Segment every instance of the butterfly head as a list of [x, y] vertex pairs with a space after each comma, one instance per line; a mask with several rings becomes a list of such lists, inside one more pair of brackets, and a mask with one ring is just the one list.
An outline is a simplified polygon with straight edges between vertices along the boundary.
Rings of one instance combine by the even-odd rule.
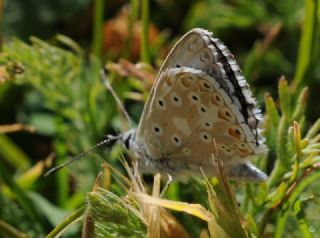
[[134, 144], [136, 132], [136, 128], [132, 129], [122, 134], [119, 139], [119, 143], [123, 145], [126, 149], [130, 150], [134, 150]]

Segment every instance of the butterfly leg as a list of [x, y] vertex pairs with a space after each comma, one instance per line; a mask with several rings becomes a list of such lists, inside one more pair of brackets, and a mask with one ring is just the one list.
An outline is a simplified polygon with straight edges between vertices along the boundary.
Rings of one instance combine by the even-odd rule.
[[172, 176], [170, 176], [172, 175], [168, 173], [168, 175], [167, 173], [168, 179], [164, 187], [161, 192], [160, 197], [161, 198], [163, 198], [165, 195], [167, 191], [173, 180]]

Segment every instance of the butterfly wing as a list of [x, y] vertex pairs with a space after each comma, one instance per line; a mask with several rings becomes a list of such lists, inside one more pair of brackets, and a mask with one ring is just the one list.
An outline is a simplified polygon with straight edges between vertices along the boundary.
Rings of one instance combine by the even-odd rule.
[[154, 96], [150, 100], [150, 105], [144, 118], [143, 133], [143, 137], [139, 138], [140, 146], [144, 150], [143, 154], [148, 155], [149, 162], [155, 166], [158, 171], [165, 171], [175, 175], [192, 171], [196, 172], [200, 172], [199, 167], [202, 167], [207, 174], [213, 175], [213, 167], [212, 154], [217, 155], [223, 162], [226, 167], [231, 168], [236, 164], [248, 160], [248, 158], [262, 152], [256, 150], [255, 139], [248, 126], [245, 122], [241, 121], [241, 114], [238, 107], [235, 106], [221, 88], [214, 78], [202, 71], [186, 67], [166, 69], [160, 76], [155, 86]]
[[261, 116], [255, 105], [255, 101], [249, 92], [248, 86], [230, 53], [221, 42], [212, 37], [211, 33], [201, 29], [195, 29], [185, 34], [169, 54], [162, 67], [145, 106], [136, 134], [137, 150], [145, 157], [144, 162], [161, 171], [166, 170], [171, 173], [182, 171], [199, 171], [199, 166], [206, 169], [209, 174], [212, 169], [211, 156], [214, 152], [213, 139], [216, 144], [217, 154], [224, 164], [234, 165], [246, 160], [254, 155], [265, 153], [266, 150], [263, 143], [263, 139], [259, 130]]
[[245, 120], [256, 135], [257, 143], [264, 144], [263, 137], [257, 138], [260, 133], [255, 130], [260, 127], [259, 123], [262, 119], [260, 111], [256, 106], [256, 102], [243, 75], [242, 75], [241, 70], [232, 54], [224, 44], [217, 38], [213, 37], [212, 33], [200, 28], [195, 28], [184, 35], [176, 44], [168, 55], [160, 71], [160, 74], [164, 69], [180, 66], [185, 66], [201, 70], [214, 77], [220, 86], [227, 94], [236, 105], [240, 107]]

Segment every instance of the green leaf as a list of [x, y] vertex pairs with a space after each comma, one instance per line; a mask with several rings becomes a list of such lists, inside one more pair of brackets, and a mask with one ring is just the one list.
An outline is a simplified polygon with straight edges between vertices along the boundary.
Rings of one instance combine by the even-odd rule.
[[55, 131], [55, 125], [54, 121], [55, 119], [53, 115], [46, 113], [34, 113], [30, 115], [29, 120], [30, 124], [32, 124], [36, 129], [37, 133], [48, 136], [50, 135], [54, 135]]
[[283, 115], [281, 118], [278, 129], [277, 136], [277, 158], [280, 162], [284, 168], [289, 169], [290, 167], [291, 162], [291, 158], [288, 151], [288, 124], [286, 115]]
[[[29, 195], [32, 200], [34, 204], [37, 204], [37, 209], [40, 209], [48, 220], [49, 220], [52, 226], [56, 226], [60, 224], [62, 220], [63, 220], [67, 217], [70, 216], [71, 212], [60, 208], [50, 203], [49, 201], [39, 194], [34, 192], [30, 192]], [[66, 232], [63, 233], [66, 235], [74, 234], [79, 228], [79, 226], [75, 226], [71, 228]]]
[[279, 124], [280, 118], [279, 114], [276, 107], [275, 103], [272, 97], [268, 94], [266, 94], [265, 97], [266, 111], [268, 118], [268, 119], [271, 123], [271, 125], [275, 128], [277, 128]]
[[95, 235], [98, 237], [112, 237], [116, 238], [135, 237], [145, 237], [146, 233], [146, 226], [140, 217], [136, 216], [137, 212], [133, 206], [129, 204], [124, 200], [112, 193], [106, 190], [100, 188], [95, 192], [91, 192], [87, 194], [88, 212], [94, 221], [95, 223]]
[[13, 167], [18, 170], [20, 170], [28, 168], [30, 164], [30, 160], [26, 154], [16, 145], [7, 136], [3, 134], [0, 134], [0, 154], [3, 159], [9, 164]]
[[22, 208], [29, 220], [34, 223], [35, 230], [38, 230], [38, 232], [42, 232], [43, 231], [45, 226], [45, 222], [42, 218], [42, 211], [35, 209], [38, 207], [32, 201], [25, 190], [20, 187], [14, 180], [11, 174], [9, 174], [7, 170], [4, 166], [0, 166], [0, 176], [3, 181], [7, 184], [15, 195], [15, 197], [18, 203]]
[[304, 116], [306, 109], [307, 105], [307, 101], [309, 92], [309, 90], [306, 86], [300, 93], [298, 97], [296, 105], [293, 113], [292, 120], [294, 120], [298, 121]]
[[319, 133], [320, 129], [320, 117], [312, 126], [308, 131], [306, 137], [307, 139], [311, 139], [317, 135]]
[[279, 82], [278, 89], [281, 112], [287, 115], [290, 119], [291, 115], [291, 104], [290, 100], [289, 89], [288, 84], [285, 78], [283, 77], [281, 77]]

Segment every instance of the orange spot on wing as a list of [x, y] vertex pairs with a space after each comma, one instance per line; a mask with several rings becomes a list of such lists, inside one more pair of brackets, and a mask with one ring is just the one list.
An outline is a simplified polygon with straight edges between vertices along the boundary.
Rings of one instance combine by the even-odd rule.
[[219, 106], [223, 106], [224, 104], [224, 102], [221, 96], [222, 95], [220, 95], [217, 93], [213, 93], [211, 97], [211, 102], [216, 105]]
[[239, 126], [233, 125], [234, 126], [230, 126], [228, 129], [228, 134], [238, 140], [243, 141], [245, 137], [243, 133], [241, 128]]
[[238, 151], [241, 157], [246, 157], [244, 156], [252, 155], [253, 153], [253, 152], [246, 143], [238, 143], [233, 145], [235, 146], [233, 147], [237, 148]]
[[219, 118], [226, 121], [232, 122], [236, 122], [235, 116], [233, 114], [230, 109], [229, 109], [225, 107], [221, 108], [219, 108], [218, 115]]
[[198, 84], [200, 92], [211, 92], [212, 90], [212, 86], [207, 82], [203, 80], [202, 79], [199, 83], [199, 86]]

